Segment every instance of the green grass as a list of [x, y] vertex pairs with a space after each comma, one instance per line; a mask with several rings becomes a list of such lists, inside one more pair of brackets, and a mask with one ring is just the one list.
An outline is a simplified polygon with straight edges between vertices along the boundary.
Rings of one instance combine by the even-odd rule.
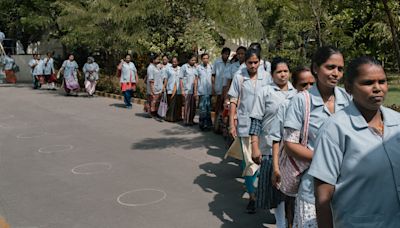
[[389, 91], [386, 97], [385, 102], [386, 105], [391, 105], [396, 104], [394, 105], [400, 106], [400, 85], [396, 85], [393, 84], [389, 85]]

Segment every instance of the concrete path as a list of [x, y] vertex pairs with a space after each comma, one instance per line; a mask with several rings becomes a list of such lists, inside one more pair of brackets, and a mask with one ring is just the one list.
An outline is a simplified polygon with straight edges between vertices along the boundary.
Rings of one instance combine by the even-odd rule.
[[67, 97], [60, 91], [32, 90], [28, 85], [8, 86], [0, 85], [0, 216], [0, 220], [14, 228], [141, 228], [274, 227], [268, 224], [275, 219], [263, 210], [252, 216], [243, 212], [247, 202], [242, 196], [244, 192], [239, 166], [232, 160], [225, 161], [221, 158], [225, 152], [223, 138], [210, 132], [204, 133], [199, 131], [197, 127], [187, 127], [146, 118], [142, 113], [142, 106], [135, 105], [131, 111], [122, 107], [121, 101], [102, 97], [88, 98], [83, 94], [78, 97]]

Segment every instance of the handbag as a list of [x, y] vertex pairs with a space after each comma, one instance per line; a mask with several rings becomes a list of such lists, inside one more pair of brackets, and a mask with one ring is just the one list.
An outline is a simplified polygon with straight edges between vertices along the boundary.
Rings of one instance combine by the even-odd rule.
[[[296, 196], [298, 192], [299, 186], [303, 172], [309, 168], [310, 162], [299, 160], [295, 158], [288, 155], [285, 151], [283, 143], [281, 142], [279, 157], [279, 167], [281, 175], [281, 182], [279, 190], [286, 195], [294, 197]], [[306, 147], [308, 140], [308, 134], [310, 115], [310, 96], [307, 90], [301, 93], [305, 96], [306, 104], [303, 132], [302, 137], [301, 144]]]
[[160, 103], [157, 113], [160, 117], [164, 118], [166, 115], [168, 107], [167, 98], [166, 92], [163, 92]]
[[243, 160], [243, 155], [241, 146], [240, 139], [239, 137], [235, 137], [234, 141], [231, 145], [227, 152], [226, 153], [224, 157], [224, 159], [227, 159], [227, 157], [231, 157], [239, 160]]

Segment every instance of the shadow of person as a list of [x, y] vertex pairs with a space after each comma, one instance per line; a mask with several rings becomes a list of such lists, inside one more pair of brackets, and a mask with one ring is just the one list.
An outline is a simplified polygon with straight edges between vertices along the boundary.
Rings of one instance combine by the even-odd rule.
[[217, 163], [206, 162], [198, 167], [206, 172], [200, 175], [194, 180], [194, 184], [199, 185], [203, 191], [211, 194], [215, 194], [213, 201], [209, 203], [209, 211], [223, 223], [221, 227], [227, 228], [238, 227], [268, 227], [264, 225], [274, 223], [274, 216], [264, 210], [258, 210], [256, 214], [251, 215], [245, 213], [245, 210], [248, 200], [241, 197], [245, 191], [244, 185], [237, 180], [240, 175], [240, 167], [232, 160], [230, 160]]

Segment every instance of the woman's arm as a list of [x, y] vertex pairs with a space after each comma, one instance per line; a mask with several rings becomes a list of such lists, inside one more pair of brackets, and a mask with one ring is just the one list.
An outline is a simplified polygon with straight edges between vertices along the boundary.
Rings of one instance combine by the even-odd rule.
[[235, 119], [237, 108], [237, 99], [231, 99], [230, 108], [229, 117], [230, 115], [229, 122], [229, 133], [230, 133], [232, 137], [236, 137], [237, 135], [235, 123]]
[[319, 227], [329, 228], [333, 228], [333, 222], [331, 206], [330, 204], [335, 190], [333, 185], [324, 182], [316, 178], [314, 178], [315, 192], [316, 202], [315, 200], [317, 216], [317, 220]]
[[297, 143], [285, 141], [285, 145], [286, 153], [290, 156], [294, 157], [300, 160], [308, 161], [312, 161], [313, 155], [313, 151], [311, 150], [299, 143]]
[[281, 180], [279, 165], [279, 160], [280, 146], [280, 142], [274, 141], [273, 140], [272, 150], [273, 168], [273, 174], [271, 178], [271, 180], [274, 186], [279, 189], [279, 187]]

